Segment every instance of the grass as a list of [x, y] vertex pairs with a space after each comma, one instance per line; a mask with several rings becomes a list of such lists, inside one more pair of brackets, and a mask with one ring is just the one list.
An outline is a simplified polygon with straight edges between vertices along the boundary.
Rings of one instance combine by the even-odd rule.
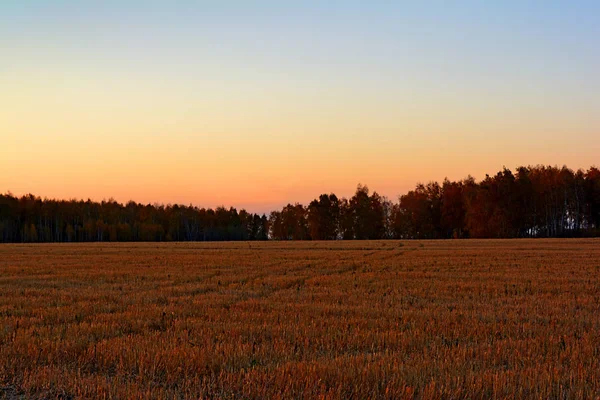
[[596, 240], [512, 240], [325, 242], [118, 244], [0, 245], [0, 398], [314, 398], [599, 398], [600, 390], [600, 241]]

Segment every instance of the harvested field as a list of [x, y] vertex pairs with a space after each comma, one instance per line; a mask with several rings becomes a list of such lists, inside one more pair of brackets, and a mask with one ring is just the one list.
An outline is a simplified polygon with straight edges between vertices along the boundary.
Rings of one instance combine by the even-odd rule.
[[287, 398], [532, 398], [576, 399], [600, 397], [600, 240], [506, 240], [223, 243], [128, 243], [0, 245], [0, 398]]

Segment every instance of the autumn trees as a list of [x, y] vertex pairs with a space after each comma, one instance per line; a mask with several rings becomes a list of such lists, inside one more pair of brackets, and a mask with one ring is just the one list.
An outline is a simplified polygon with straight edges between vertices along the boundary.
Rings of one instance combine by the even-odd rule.
[[590, 168], [585, 175], [582, 186], [583, 186], [583, 193], [588, 205], [587, 214], [590, 222], [596, 229], [600, 229], [600, 170], [596, 168]]
[[299, 203], [289, 204], [267, 216], [225, 207], [210, 209], [178, 205], [143, 205], [131, 201], [123, 205], [113, 200], [98, 202], [75, 200], [49, 200], [30, 195], [17, 197], [9, 193], [0, 196], [0, 242], [152, 241], [206, 241], [229, 240], [274, 240], [399, 239], [545, 237], [562, 237], [600, 235], [600, 170], [593, 166], [586, 171], [548, 166], [518, 167], [514, 172], [506, 168], [477, 182], [471, 177], [458, 181], [445, 180], [441, 183], [418, 184], [395, 203], [359, 184], [352, 198], [339, 198], [334, 193], [322, 194], [305, 206]]
[[274, 211], [270, 213], [269, 223], [271, 236], [279, 240], [306, 240], [310, 238], [306, 209], [301, 204], [297, 203], [293, 205], [291, 204], [286, 205], [281, 211]]
[[386, 239], [386, 207], [391, 208], [391, 203], [376, 192], [370, 194], [367, 186], [359, 185], [354, 196], [348, 200], [344, 198], [340, 199], [334, 194], [323, 194], [313, 201], [306, 207], [297, 203], [293, 205], [289, 204], [280, 211], [272, 211], [269, 222], [271, 238], [278, 240], [304, 240], [308, 239], [317, 240], [352, 239]]
[[204, 241], [231, 240], [266, 240], [268, 236], [267, 217], [232, 208], [202, 209], [191, 206], [169, 205], [143, 205], [131, 201], [124, 205], [112, 200], [99, 202], [85, 201], [62, 201], [43, 199], [30, 195], [18, 198], [10, 194], [0, 195], [0, 242], [77, 242], [100, 241]]
[[394, 220], [394, 230], [396, 238], [411, 238], [434, 239], [441, 237], [441, 190], [440, 185], [436, 182], [432, 182], [426, 185], [418, 184], [415, 189], [400, 197], [400, 201], [396, 208]]
[[340, 221], [340, 202], [335, 194], [322, 194], [319, 198], [312, 201], [307, 208], [307, 219], [310, 237], [315, 240], [333, 240], [338, 238], [338, 234]]
[[600, 220], [598, 216], [600, 173], [597, 168], [592, 167], [587, 172], [549, 166], [518, 167], [514, 173], [505, 168], [493, 176], [486, 176], [479, 184], [471, 177], [459, 182], [444, 181], [441, 186], [434, 182], [427, 185], [420, 184], [412, 191], [401, 197], [396, 209], [394, 220], [395, 235], [399, 238], [458, 238], [463, 237], [484, 238], [535, 237], [568, 237], [600, 234]]

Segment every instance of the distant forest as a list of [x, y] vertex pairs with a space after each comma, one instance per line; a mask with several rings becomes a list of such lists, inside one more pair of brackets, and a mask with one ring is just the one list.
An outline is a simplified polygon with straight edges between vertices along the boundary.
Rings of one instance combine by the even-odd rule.
[[115, 201], [51, 200], [29, 195], [17, 197], [9, 193], [0, 196], [0, 242], [169, 241], [288, 240], [385, 239], [499, 238], [600, 236], [600, 170], [593, 166], [586, 171], [548, 166], [518, 167], [514, 173], [507, 168], [478, 182], [471, 177], [458, 181], [433, 182], [420, 184], [394, 202], [360, 184], [351, 199], [339, 198], [334, 194], [322, 194], [306, 206], [298, 203], [288, 205], [267, 215], [254, 214], [232, 208], [209, 209], [180, 205], [143, 205], [131, 201], [124, 205]]

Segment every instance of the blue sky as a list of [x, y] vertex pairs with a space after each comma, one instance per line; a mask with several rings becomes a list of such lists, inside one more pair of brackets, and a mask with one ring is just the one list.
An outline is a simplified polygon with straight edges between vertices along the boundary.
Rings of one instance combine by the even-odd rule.
[[[10, 95], [0, 98], [0, 132], [6, 144], [0, 152], [0, 167], [9, 173], [0, 178], [0, 189], [62, 197], [116, 197], [123, 200], [191, 202], [204, 205], [240, 203], [259, 208], [294, 200], [307, 200], [323, 191], [350, 193], [358, 182], [366, 183], [391, 197], [410, 189], [416, 181], [459, 179], [470, 173], [480, 178], [499, 169], [524, 164], [566, 164], [576, 169], [595, 164], [600, 147], [600, 50], [600, 3], [589, 1], [559, 2], [526, 1], [300, 2], [4, 1], [0, 6], [0, 90]], [[180, 174], [192, 174], [206, 191], [188, 189]], [[241, 188], [251, 195], [240, 197], [221, 182]], [[10, 166], [18, 160], [30, 166], [15, 172]], [[101, 185], [85, 185], [90, 176]], [[162, 170], [154, 165], [161, 159]]]

